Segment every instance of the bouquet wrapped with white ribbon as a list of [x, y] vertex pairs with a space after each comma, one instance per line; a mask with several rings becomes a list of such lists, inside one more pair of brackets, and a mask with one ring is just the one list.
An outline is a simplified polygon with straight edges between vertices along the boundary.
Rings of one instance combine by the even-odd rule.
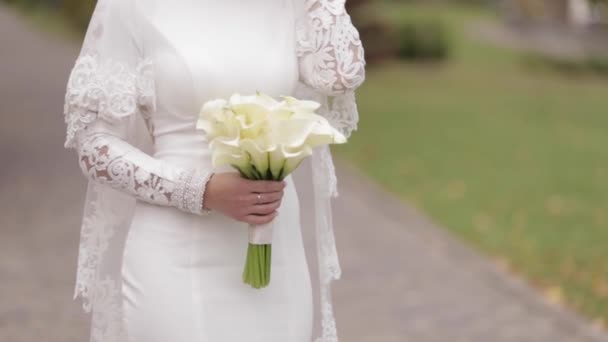
[[[305, 158], [311, 155], [314, 147], [322, 145], [345, 143], [347, 138], [331, 126], [327, 119], [314, 112], [321, 106], [318, 102], [297, 99], [290, 96], [282, 96], [280, 101], [257, 91], [255, 95], [245, 96], [234, 94], [227, 100], [223, 99], [210, 100], [203, 105], [197, 125], [197, 129], [203, 130], [208, 136], [212, 153], [212, 163], [214, 167], [231, 165], [245, 178], [253, 180], [270, 180], [281, 181], [298, 167]], [[249, 243], [246, 263], [243, 274], [243, 281], [255, 288], [266, 287], [270, 282], [271, 248], [274, 220], [265, 225], [249, 225]]]

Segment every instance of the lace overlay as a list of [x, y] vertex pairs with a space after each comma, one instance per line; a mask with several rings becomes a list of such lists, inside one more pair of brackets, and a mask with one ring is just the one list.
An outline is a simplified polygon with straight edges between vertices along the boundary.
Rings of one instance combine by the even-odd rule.
[[100, 64], [96, 55], [83, 55], [77, 59], [73, 68], [68, 82], [64, 107], [64, 117], [67, 127], [65, 147], [70, 148], [75, 146], [74, 138], [78, 132], [82, 130], [98, 117], [114, 123], [141, 110], [148, 118], [149, 112], [155, 110], [155, 93], [151, 61], [147, 60], [140, 62], [133, 72], [122, 63], [110, 60]]
[[[115, 210], [114, 206], [118, 204], [124, 205], [128, 203], [120, 203], [120, 198], [110, 189], [105, 189], [95, 183], [89, 183], [88, 195], [90, 200], [85, 207], [85, 219], [82, 226], [79, 252], [77, 277], [74, 298], [80, 296], [83, 301], [83, 307], [85, 311], [91, 313], [91, 342], [127, 341], [121, 319], [122, 313], [120, 282], [107, 273], [107, 268], [115, 256], [109, 255], [110, 245], [115, 245], [121, 238], [121, 233], [118, 229], [123, 212]], [[126, 205], [122, 210], [129, 210]]]
[[93, 313], [92, 318], [92, 328], [91, 335], [94, 342], [119, 341], [127, 341], [126, 334], [121, 321], [122, 313], [122, 300], [120, 285], [116, 280], [106, 276], [103, 280], [99, 280], [94, 284], [95, 294], [95, 303], [96, 309]]
[[[112, 213], [108, 213], [103, 206], [104, 202], [102, 198], [94, 198], [92, 202], [88, 203], [85, 209], [89, 214], [84, 220], [82, 225], [79, 250], [78, 267], [74, 297], [82, 296], [83, 302], [83, 307], [86, 312], [91, 312], [94, 303], [99, 296], [95, 294], [100, 291], [96, 288], [95, 281], [97, 277], [98, 267], [104, 254], [108, 251], [109, 244], [115, 232], [110, 225], [104, 225], [103, 221], [112, 222], [116, 221], [117, 217], [111, 217]], [[99, 195], [91, 191], [91, 195]]]
[[303, 83], [327, 95], [338, 95], [357, 87], [365, 80], [365, 67], [364, 50], [357, 29], [353, 26], [349, 15], [345, 9], [345, 0], [305, 0], [306, 15], [298, 20], [296, 33], [297, 39], [296, 53], [300, 60], [300, 78]]

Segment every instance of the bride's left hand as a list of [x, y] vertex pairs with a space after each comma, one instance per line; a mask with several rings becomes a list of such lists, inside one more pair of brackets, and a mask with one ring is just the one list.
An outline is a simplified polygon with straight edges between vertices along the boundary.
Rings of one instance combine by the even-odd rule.
[[283, 190], [286, 185], [286, 181], [249, 180], [242, 177], [237, 173], [233, 172], [213, 174], [209, 180], [204, 195], [203, 202], [206, 208], [220, 212], [239, 221], [259, 225], [271, 222], [278, 213], [277, 210], [280, 206], [283, 195]]

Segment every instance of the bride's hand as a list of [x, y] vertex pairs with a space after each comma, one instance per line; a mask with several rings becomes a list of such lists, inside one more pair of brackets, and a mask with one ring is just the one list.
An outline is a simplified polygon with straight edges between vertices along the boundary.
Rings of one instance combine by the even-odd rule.
[[237, 173], [231, 172], [226, 173], [217, 173], [212, 175], [207, 184], [204, 194], [203, 201], [206, 208], [220, 212], [239, 221], [258, 225], [267, 223], [273, 220], [281, 203], [283, 195], [283, 190], [286, 185], [285, 181], [267, 181], [249, 180], [242, 177]]

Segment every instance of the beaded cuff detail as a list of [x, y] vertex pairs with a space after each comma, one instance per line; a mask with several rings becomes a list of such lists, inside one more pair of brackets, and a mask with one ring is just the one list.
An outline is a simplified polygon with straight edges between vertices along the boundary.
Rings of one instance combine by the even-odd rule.
[[202, 172], [195, 170], [186, 171], [181, 174], [179, 178], [178, 184], [175, 190], [173, 204], [181, 210], [195, 214], [202, 215], [206, 215], [210, 213], [210, 210], [203, 207], [203, 196], [207, 183], [211, 176], [211, 172]]

